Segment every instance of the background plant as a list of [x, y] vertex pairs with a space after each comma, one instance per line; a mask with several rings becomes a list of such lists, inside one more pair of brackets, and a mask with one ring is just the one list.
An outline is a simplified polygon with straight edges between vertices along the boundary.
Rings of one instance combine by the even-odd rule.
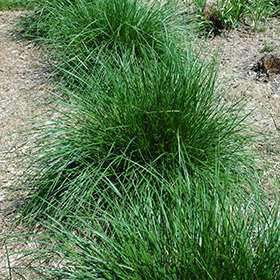
[[[85, 58], [101, 48], [110, 55], [115, 51], [120, 55], [123, 51], [132, 50], [140, 57], [142, 51], [146, 46], [152, 48], [160, 54], [162, 48], [165, 48], [166, 41], [176, 37], [179, 39], [178, 33], [182, 35], [182, 26], [180, 17], [176, 16], [180, 13], [180, 9], [176, 1], [166, 1], [162, 3], [158, 1], [120, 0], [99, 0], [95, 1], [83, 0], [78, 0], [72, 1], [68, 0], [58, 1], [57, 0], [47, 1], [34, 0], [38, 7], [30, 14], [24, 17], [17, 28], [22, 29], [24, 38], [31, 38], [49, 45], [53, 47], [58, 58], [74, 65], [79, 62], [75, 61], [75, 57], [84, 53]], [[91, 61], [95, 62], [93, 56]]]
[[212, 4], [206, 4], [206, 0], [196, 0], [191, 3], [195, 12], [197, 21], [197, 27], [199, 31], [207, 31], [207, 33], [214, 31], [216, 33], [224, 29], [231, 29], [238, 26], [242, 22], [247, 22], [251, 24], [254, 28], [256, 30], [261, 22], [265, 22], [271, 14], [271, 5], [267, 1], [261, 0], [248, 1], [236, 0], [225, 0], [217, 1]]
[[12, 10], [16, 9], [20, 10], [27, 9], [32, 9], [33, 7], [30, 2], [31, 1], [25, 0], [0, 0], [0, 10]]

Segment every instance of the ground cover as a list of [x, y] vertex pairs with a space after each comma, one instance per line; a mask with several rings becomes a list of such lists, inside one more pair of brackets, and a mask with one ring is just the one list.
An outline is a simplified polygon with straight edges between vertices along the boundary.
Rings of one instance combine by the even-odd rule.
[[[60, 141], [58, 147], [64, 147], [62, 154], [71, 159], [53, 170], [60, 172], [54, 174], [51, 166], [47, 171], [47, 180], [43, 179], [36, 190], [45, 182], [47, 191], [43, 191], [49, 212], [40, 212], [42, 225], [50, 229], [51, 239], [47, 239], [48, 246], [42, 251], [33, 250], [28, 253], [36, 253], [43, 260], [47, 260], [51, 253], [53, 261], [58, 261], [63, 257], [66, 263], [52, 270], [53, 276], [74, 279], [86, 278], [125, 279], [155, 279], [159, 277], [169, 279], [202, 278], [227, 279], [229, 270], [238, 279], [256, 279], [260, 277], [268, 279], [277, 279], [278, 253], [277, 247], [278, 213], [277, 206], [267, 207], [268, 198], [260, 191], [261, 172], [271, 172], [266, 169], [259, 173], [249, 161], [238, 161], [243, 156], [255, 155], [251, 149], [227, 151], [219, 143], [212, 155], [206, 158], [215, 159], [211, 164], [202, 157], [194, 156], [199, 162], [198, 167], [193, 169], [194, 161], [190, 161], [186, 143], [192, 143], [177, 136], [176, 149], [172, 150], [177, 162], [171, 173], [159, 160], [161, 168], [156, 164], [157, 160], [163, 158], [161, 152], [149, 160], [149, 154], [144, 155], [145, 162], [131, 156], [131, 151], [127, 154], [122, 151], [127, 151], [126, 146], [116, 147], [123, 152], [118, 154], [111, 144], [107, 149], [110, 162], [92, 165], [87, 152], [83, 157], [82, 146], [88, 151], [87, 138], [94, 130], [80, 127], [80, 123], [85, 123], [85, 115], [101, 123], [92, 110], [92, 104], [112, 104], [113, 106], [101, 107], [100, 111], [106, 122], [110, 116], [110, 128], [121, 128], [112, 123], [112, 119], [119, 120], [122, 115], [127, 116], [129, 110], [122, 111], [123, 100], [129, 101], [134, 92], [140, 94], [147, 92], [151, 95], [156, 92], [155, 84], [165, 85], [163, 77], [176, 76], [178, 68], [177, 59], [168, 64], [165, 56], [146, 64], [139, 60], [140, 68], [132, 70], [139, 75], [134, 80], [141, 86], [135, 88], [128, 81], [126, 89], [123, 82], [134, 78], [130, 74], [131, 68], [126, 65], [124, 59], [126, 52], [117, 52], [122, 59], [118, 66], [122, 71], [121, 75], [108, 61], [108, 57], [99, 56], [98, 64], [85, 60], [88, 56], [74, 56], [76, 61], [81, 61], [79, 67], [73, 68], [73, 64], [65, 64], [59, 69], [64, 71], [67, 87], [63, 89], [63, 107], [67, 103], [64, 119], [52, 122], [56, 130], [49, 130], [48, 136], [54, 132]], [[247, 69], [251, 62], [247, 61], [242, 67], [233, 65], [229, 68], [227, 63], [233, 61], [235, 57], [226, 51], [222, 55], [222, 75], [230, 75], [235, 72], [235, 80], [230, 80], [230, 85], [240, 85], [245, 71], [247, 79], [252, 81], [252, 88], [264, 88], [268, 83], [273, 91], [277, 93], [277, 76], [267, 82], [262, 82], [255, 73]], [[210, 84], [208, 78], [203, 80], [202, 87], [209, 96], [217, 99], [218, 108], [223, 109], [223, 104], [233, 105], [244, 90], [238, 90], [227, 95], [218, 93], [213, 87], [210, 74]], [[207, 41], [210, 47], [228, 47], [224, 40], [241, 38], [241, 29], [224, 33], [222, 38]], [[72, 190], [66, 191], [70, 185], [89, 186], [99, 199], [90, 201], [84, 196]], [[233, 118], [229, 111], [220, 111], [225, 114], [217, 122], [220, 128], [229, 123], [231, 127], [240, 129], [237, 116]], [[64, 208], [73, 192], [81, 205], [80, 212], [73, 214], [73, 208]], [[180, 113], [182, 109], [163, 107], [159, 113], [166, 112], [166, 120], [174, 124], [174, 118], [170, 118], [171, 113]], [[198, 94], [199, 105], [192, 107], [198, 109], [204, 95], [198, 79], [191, 91]], [[250, 143], [268, 147], [274, 145], [274, 153], [277, 158], [277, 138], [272, 142], [254, 141]], [[66, 195], [60, 196], [61, 190], [50, 197], [56, 199], [56, 205], [49, 198], [48, 189], [60, 187]], [[170, 86], [190, 83], [177, 76], [178, 79], [171, 79]], [[82, 136], [81, 141], [67, 145], [73, 134]], [[210, 171], [202, 176], [196, 176], [201, 169], [201, 165], [208, 167]], [[256, 35], [247, 33], [248, 37], [257, 45], [259, 39]], [[224, 160], [230, 153], [231, 157], [238, 156], [230, 165]], [[197, 72], [198, 60], [187, 57]], [[145, 108], [146, 118], [151, 118], [150, 113], [159, 109]], [[164, 105], [163, 95], [156, 96], [157, 105]], [[65, 139], [59, 131], [69, 128], [69, 137]], [[272, 119], [267, 118], [268, 128], [275, 132]], [[59, 162], [59, 148], [53, 158], [54, 162]], [[159, 92], [169, 93], [170, 87], [160, 88]], [[239, 262], [239, 254], [247, 256], [246, 260]], [[152, 119], [152, 123], [160, 123], [161, 117]], [[208, 130], [209, 135], [216, 136], [215, 130]], [[242, 190], [239, 197], [234, 194], [234, 190]], [[46, 156], [50, 155], [50, 150], [42, 149]], [[96, 83], [95, 73], [102, 74]], [[257, 106], [253, 98], [248, 105]], [[208, 114], [202, 113], [206, 120], [211, 119]], [[133, 126], [146, 127], [134, 121]], [[49, 144], [50, 138], [43, 138], [43, 142]], [[109, 81], [102, 73], [111, 74]], [[113, 135], [112, 139], [124, 131], [121, 123], [122, 131]], [[100, 91], [106, 92], [102, 98], [96, 88]], [[66, 218], [69, 223], [65, 223], [59, 216]], [[237, 144], [228, 137], [229, 144]], [[99, 150], [95, 154], [99, 157], [103, 153]], [[248, 148], [248, 142], [244, 142], [244, 148]], [[120, 173], [116, 172], [118, 166], [121, 166]], [[54, 219], [53, 212], [60, 214]], [[235, 67], [241, 71], [236, 75]], [[159, 68], [164, 75], [158, 75]], [[275, 32], [280, 32], [275, 24]], [[215, 86], [217, 78], [213, 74]], [[205, 108], [213, 110], [213, 105]], [[252, 114], [253, 120], [259, 116]], [[139, 135], [151, 135], [147, 132]], [[246, 170], [246, 176], [240, 170]], [[76, 114], [82, 107], [81, 114]], [[257, 33], [260, 37], [266, 34]], [[277, 113], [274, 118], [277, 124]], [[240, 136], [237, 140], [244, 141]], [[181, 268], [189, 267], [188, 271]], [[251, 90], [246, 87], [246, 93]], [[155, 83], [150, 82], [154, 77]], [[262, 123], [258, 129], [262, 130]], [[115, 258], [111, 256], [113, 250]], [[242, 107], [247, 110], [251, 107]]]

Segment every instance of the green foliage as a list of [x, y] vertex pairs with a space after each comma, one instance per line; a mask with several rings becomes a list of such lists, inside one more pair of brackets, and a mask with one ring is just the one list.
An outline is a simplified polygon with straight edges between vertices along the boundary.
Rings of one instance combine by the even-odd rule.
[[120, 160], [118, 156], [124, 156], [141, 165], [151, 165], [159, 172], [174, 172], [179, 166], [178, 144], [182, 147], [188, 171], [194, 177], [207, 177], [214, 172], [217, 161], [221, 166], [221, 174], [236, 182], [240, 180], [244, 182], [248, 179], [247, 173], [253, 165], [253, 156], [247, 153], [247, 147], [254, 143], [243, 122], [245, 116], [241, 114], [242, 106], [241, 102], [234, 104], [225, 102], [225, 92], [214, 89], [217, 81], [214, 61], [208, 62], [188, 48], [184, 52], [174, 47], [168, 49], [160, 61], [152, 50], [141, 61], [130, 55], [110, 58], [98, 56], [95, 65], [88, 64], [88, 67], [96, 67], [89, 76], [87, 70], [82, 71], [88, 61], [83, 60], [81, 66], [66, 74], [74, 79], [71, 89], [64, 92], [59, 109], [60, 118], [48, 122], [35, 131], [34, 148], [36, 152], [26, 174], [27, 185], [32, 187], [30, 200], [23, 213], [30, 218], [38, 216], [47, 209], [44, 201], [50, 203], [58, 200], [63, 203], [65, 209], [77, 208], [77, 200], [84, 196], [88, 202], [97, 200], [91, 184], [97, 180], [101, 189], [108, 188], [102, 179], [105, 174], [116, 186], [118, 181], [129, 180], [131, 175], [126, 172], [131, 168]]
[[270, 6], [271, 4], [272, 10], [272, 15], [275, 16], [280, 16], [280, 1], [278, 0], [273, 0], [269, 1]]
[[[55, 101], [49, 114], [55, 117], [37, 125], [35, 129], [27, 134], [27, 155], [23, 162], [25, 171], [17, 183], [30, 191], [23, 204], [20, 221], [35, 222], [48, 229], [47, 236], [34, 236], [46, 247], [30, 251], [33, 260], [60, 261], [63, 257], [64, 263], [56, 268], [39, 266], [40, 274], [52, 279], [279, 279], [279, 222], [277, 205], [270, 209], [265, 205], [267, 198], [262, 193], [253, 151], [254, 141], [253, 134], [247, 124], [243, 100], [233, 103], [228, 97], [226, 84], [219, 84], [216, 61], [206, 59], [191, 48], [193, 43], [182, 28], [182, 18], [177, 4], [173, 1], [163, 3], [131, 0], [55, 0], [51, 1], [33, 0], [35, 10], [26, 16], [20, 24], [25, 36], [46, 44], [55, 51], [55, 59], [60, 61], [58, 69], [66, 86], [58, 86], [59, 96], [54, 95]], [[245, 18], [249, 18], [256, 25], [268, 15], [264, 0], [245, 1], [227, 0], [218, 2], [212, 18], [219, 26], [203, 13], [205, 0], [195, 0], [194, 5], [202, 28], [232, 28]]]
[[206, 0], [196, 0], [192, 2], [195, 11], [197, 22], [197, 27], [199, 31], [203, 31], [208, 33], [213, 31], [216, 32], [220, 31], [223, 29], [231, 29], [239, 25], [241, 21], [246, 21], [250, 23], [254, 28], [256, 30], [261, 22], [266, 20], [271, 13], [271, 4], [265, 0], [255, 0], [251, 1], [237, 0], [226, 0], [216, 1], [213, 5], [206, 4]]
[[157, 1], [150, 2], [135, 0], [98, 0], [94, 1], [84, 0], [54, 0], [50, 1], [36, 1], [39, 5], [37, 9], [22, 20], [19, 26], [23, 29], [25, 37], [34, 38], [45, 43], [50, 43], [55, 48], [56, 52], [65, 56], [74, 52], [73, 56], [84, 52], [88, 53], [102, 46], [106, 51], [110, 52], [116, 48], [118, 49], [119, 53], [123, 50], [133, 49], [137, 53], [141, 52], [144, 46], [148, 46], [160, 52], [167, 40], [172, 35], [174, 38], [180, 29], [180, 19], [176, 16], [179, 11], [178, 5], [173, 1], [167, 1], [161, 4]]
[[0, 0], [0, 10], [19, 10], [32, 9], [33, 7], [29, 0]]
[[[251, 195], [247, 195], [245, 204], [235, 203], [230, 196], [230, 187], [226, 181], [220, 182], [219, 167], [216, 165], [216, 171], [208, 181], [194, 181], [189, 177], [182, 161], [181, 170], [177, 175], [177, 180], [171, 184], [164, 178], [151, 169], [136, 167], [140, 172], [131, 180], [118, 186], [123, 194], [121, 200], [115, 184], [107, 185], [111, 190], [111, 197], [99, 188], [98, 195], [107, 205], [107, 211], [95, 205], [94, 210], [83, 214], [67, 212], [68, 221], [67, 226], [61, 222], [50, 217], [49, 222], [40, 221], [42, 225], [50, 231], [44, 236], [31, 236], [36, 245], [40, 239], [43, 244], [40, 249], [29, 252], [32, 266], [36, 266], [36, 260], [59, 263], [63, 260], [61, 265], [53, 267], [49, 265], [40, 264], [37, 268], [39, 272], [43, 272], [47, 279], [164, 279], [168, 280], [203, 279], [227, 280], [236, 279], [276, 279], [280, 278], [279, 263], [280, 256], [279, 239], [280, 230], [277, 204], [270, 209], [263, 202], [257, 186], [251, 185], [253, 191]], [[60, 205], [52, 211], [59, 212], [62, 217], [65, 213]], [[212, 183], [215, 187], [209, 192]], [[85, 202], [89, 209], [93, 207]]]
[[262, 52], [271, 52], [273, 51], [278, 47], [272, 44], [268, 44], [267, 42], [264, 42], [264, 47], [259, 51]]

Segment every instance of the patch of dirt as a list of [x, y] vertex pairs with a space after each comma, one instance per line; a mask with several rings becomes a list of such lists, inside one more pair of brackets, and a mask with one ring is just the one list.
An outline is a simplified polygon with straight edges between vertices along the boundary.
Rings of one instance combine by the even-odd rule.
[[[269, 19], [266, 24], [261, 28], [266, 30], [262, 31], [253, 32], [252, 28], [245, 25], [232, 31], [226, 31], [220, 36], [214, 36], [208, 39], [206, 43], [208, 51], [214, 55], [218, 50], [218, 61], [220, 61], [220, 75], [221, 79], [227, 79], [231, 91], [229, 96], [237, 99], [244, 97], [248, 100], [247, 108], [248, 112], [253, 109], [252, 119], [256, 124], [256, 130], [270, 136], [275, 137], [274, 140], [270, 139], [269, 144], [260, 147], [264, 152], [272, 156], [272, 168], [276, 168], [278, 175], [280, 172], [280, 145], [279, 141], [280, 117], [280, 73], [278, 73], [278, 67], [280, 67], [279, 53], [280, 49], [280, 17]], [[265, 52], [267, 46], [271, 46], [273, 52]], [[256, 65], [260, 65], [261, 71], [256, 71]]]
[[[7, 210], [12, 200], [8, 196], [10, 183], [17, 177], [11, 177], [19, 168], [16, 157], [28, 151], [22, 149], [11, 152], [7, 150], [19, 140], [19, 134], [8, 134], [18, 130], [21, 125], [27, 122], [34, 113], [39, 113], [42, 109], [40, 105], [40, 96], [48, 92], [48, 86], [42, 78], [44, 66], [40, 61], [41, 51], [37, 49], [31, 44], [13, 41], [10, 35], [10, 30], [18, 20], [19, 12], [0, 12], [0, 146], [1, 156], [0, 161], [0, 279], [9, 279], [9, 273], [12, 273], [12, 279], [29, 279], [27, 275], [21, 274], [19, 269], [9, 271], [7, 258], [1, 259], [8, 252], [12, 261], [14, 257], [10, 255], [17, 250], [30, 249], [30, 243], [4, 246], [4, 242], [1, 238], [10, 233], [15, 234], [23, 233], [21, 227], [11, 229], [13, 217]], [[219, 50], [218, 59], [221, 63], [220, 68], [220, 79], [227, 79], [231, 90], [230, 97], [235, 98], [245, 97], [249, 99], [247, 107], [248, 112], [253, 109], [252, 119], [256, 122], [256, 130], [270, 136], [275, 136], [275, 140], [270, 140], [270, 145], [259, 146], [263, 151], [272, 156], [272, 169], [280, 170], [280, 149], [278, 133], [280, 129], [280, 76], [277, 72], [264, 69], [258, 73], [254, 71], [254, 66], [262, 63], [266, 67], [263, 57], [268, 57], [280, 51], [280, 18], [273, 18], [268, 21], [265, 26], [266, 31], [254, 33], [247, 25], [229, 32], [227, 31], [206, 41], [206, 47], [209, 53], [213, 55]], [[274, 52], [268, 54], [262, 51], [267, 49], [267, 45], [275, 47]], [[13, 268], [21, 268], [16, 262]], [[15, 157], [8, 160], [6, 156]]]

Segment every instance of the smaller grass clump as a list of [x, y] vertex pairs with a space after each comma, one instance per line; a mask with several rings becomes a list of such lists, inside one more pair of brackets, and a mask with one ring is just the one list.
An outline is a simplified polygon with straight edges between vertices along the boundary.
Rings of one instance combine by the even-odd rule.
[[[199, 279], [227, 280], [236, 279], [280, 279], [279, 209], [276, 203], [270, 209], [262, 202], [263, 198], [258, 191], [259, 187], [252, 182], [251, 188], [255, 191], [246, 196], [246, 200], [243, 204], [234, 202], [230, 194], [231, 187], [226, 180], [221, 183], [218, 164], [215, 172], [208, 180], [198, 181], [181, 175], [188, 173], [183, 159], [176, 180], [170, 185], [168, 177], [164, 178], [151, 168], [137, 166], [140, 172], [132, 181], [116, 186], [112, 183], [109, 187], [113, 195], [109, 196], [99, 188], [98, 195], [108, 207], [106, 211], [101, 205], [86, 213], [80, 214], [72, 212], [67, 212], [68, 221], [67, 225], [51, 217], [46, 217], [39, 223], [49, 230], [45, 235], [28, 236], [41, 249], [22, 252], [27, 258], [29, 265], [37, 270], [44, 279], [161, 279], [172, 280]], [[63, 206], [59, 205], [52, 210], [58, 212], [62, 217], [64, 213]], [[209, 194], [210, 185], [215, 186]], [[120, 200], [119, 191], [123, 193]], [[86, 203], [88, 210], [92, 207]]]
[[196, 25], [199, 32], [203, 32], [207, 34], [213, 32], [217, 34], [225, 29], [231, 29], [239, 26], [242, 21], [248, 23], [256, 30], [261, 22], [265, 22], [269, 16], [273, 13], [271, 7], [271, 3], [264, 0], [245, 1], [243, 0], [227, 0], [217, 1], [211, 4], [207, 4], [205, 0], [197, 0], [193, 2], [193, 8], [196, 15], [197, 25]]
[[275, 50], [276, 48], [277, 50], [277, 46], [272, 44], [268, 44], [267, 42], [264, 42], [264, 47], [259, 51], [262, 52], [271, 52]]
[[[125, 157], [142, 166], [150, 165], [160, 173], [170, 171], [170, 177], [179, 165], [178, 144], [182, 148], [189, 175], [196, 178], [212, 176], [217, 162], [221, 165], [221, 172], [233, 184], [233, 192], [238, 192], [234, 185], [241, 180], [245, 185], [254, 164], [253, 156], [248, 147], [253, 144], [252, 134], [243, 122], [246, 116], [242, 114], [242, 103], [227, 103], [225, 91], [217, 89], [217, 75], [215, 62], [203, 60], [202, 54], [195, 54], [189, 46], [184, 52], [174, 46], [166, 49], [165, 55], [159, 60], [156, 52], [151, 51], [141, 61], [129, 52], [125, 55], [107, 58], [97, 54], [98, 59], [95, 65], [84, 62], [67, 75], [74, 79], [71, 90], [64, 89], [64, 95], [58, 107], [58, 118], [48, 121], [37, 128], [34, 132], [34, 146], [32, 161], [27, 156], [27, 170], [19, 183], [30, 187], [30, 195], [22, 214], [31, 220], [36, 219], [44, 212], [52, 211], [46, 205], [60, 202], [67, 210], [83, 208], [82, 201], [87, 201], [94, 204], [97, 199], [95, 188], [97, 180], [100, 189], [107, 190], [107, 184], [111, 182], [115, 185], [131, 179], [138, 171], [131, 172], [131, 167], [120, 157]], [[91, 76], [83, 67], [96, 67]], [[104, 182], [104, 175], [112, 181]], [[48, 214], [56, 216], [56, 212]]]

